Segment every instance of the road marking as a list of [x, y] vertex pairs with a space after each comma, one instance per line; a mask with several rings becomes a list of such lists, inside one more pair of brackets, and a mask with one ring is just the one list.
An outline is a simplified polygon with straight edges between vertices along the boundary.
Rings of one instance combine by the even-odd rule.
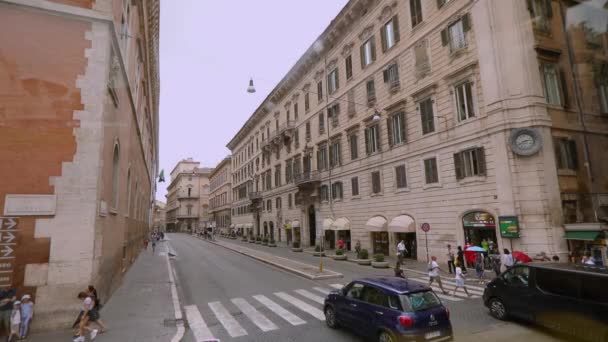
[[255, 295], [252, 297], [264, 305], [269, 309], [292, 325], [296, 326], [299, 325], [306, 324], [306, 321], [295, 315], [278, 304], [270, 299], [263, 295]]
[[320, 287], [313, 287], [313, 289], [326, 295], [330, 293], [330, 290]]
[[243, 298], [233, 298], [232, 301], [249, 319], [263, 331], [265, 332], [278, 329], [278, 327], [265, 316], [251, 305]]
[[219, 302], [212, 302], [208, 303], [208, 305], [215, 315], [218, 320], [224, 327], [228, 333], [232, 337], [238, 337], [242, 336], [247, 335], [246, 331], [234, 318], [222, 304], [218, 301]]
[[215, 339], [201, 315], [200, 311], [198, 309], [195, 305], [184, 306], [189, 326], [192, 331], [197, 342], [209, 341]]
[[167, 264], [168, 271], [169, 275], [169, 279], [171, 290], [172, 300], [174, 308], [174, 314], [176, 319], [178, 323], [176, 323], [177, 327], [175, 335], [172, 337], [171, 342], [179, 342], [183, 337], [185, 333], [185, 329], [182, 323], [178, 321], [182, 319], [181, 307], [175, 283], [175, 279], [173, 270], [170, 259], [167, 257], [165, 257]]
[[297, 308], [305, 312], [322, 321], [325, 321], [324, 313], [320, 310], [284, 292], [276, 292], [275, 295], [293, 305]]
[[[483, 294], [476, 290], [472, 289], [468, 286], [466, 286], [468, 291], [474, 296], [469, 297], [465, 295], [463, 290], [462, 293], [461, 297], [466, 298], [478, 298]], [[442, 280], [443, 285], [445, 289], [451, 292], [453, 292], [453, 291], [456, 287], [455, 283], [453, 284], [447, 283]], [[421, 283], [428, 284], [428, 280], [423, 279], [419, 278], [413, 278], [412, 280], [416, 281]], [[439, 290], [439, 287], [437, 287], [435, 282], [431, 287], [435, 290]]]
[[295, 290], [295, 292], [299, 294], [301, 294], [300, 295], [316, 302], [320, 304], [324, 304], [324, 298], [323, 298], [312, 293], [306, 290], [302, 289]]
[[341, 289], [345, 286], [341, 284], [330, 284], [331, 287], [338, 289]]
[[[485, 290], [485, 287], [481, 287], [478, 285], [473, 285], [465, 284], [469, 290], [473, 290], [477, 292], [481, 295], [482, 295]], [[442, 281], [444, 284], [448, 284], [454, 286], [456, 286], [455, 280], [451, 280], [454, 278], [448, 278], [446, 279], [442, 277]], [[420, 279], [426, 281], [428, 284], [429, 278], [424, 277], [420, 277], [418, 278], [412, 278], [415, 279]]]

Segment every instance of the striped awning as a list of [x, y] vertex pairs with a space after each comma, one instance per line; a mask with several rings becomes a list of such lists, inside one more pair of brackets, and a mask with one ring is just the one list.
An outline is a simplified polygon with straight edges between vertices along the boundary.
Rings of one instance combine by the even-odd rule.
[[416, 227], [413, 218], [407, 215], [401, 215], [392, 219], [388, 227], [388, 232], [404, 232], [406, 233], [411, 232], [416, 233]]
[[387, 221], [384, 217], [380, 216], [374, 216], [368, 220], [365, 226], [367, 230], [368, 231], [372, 232], [383, 231], [387, 231]]
[[334, 230], [340, 231], [341, 230], [349, 230], [351, 229], [351, 225], [349, 220], [347, 218], [343, 217], [340, 217], [342, 218], [338, 218], [331, 226], [331, 229]]
[[331, 230], [331, 225], [332, 225], [334, 221], [330, 218], [327, 218], [323, 220], [323, 229], [326, 230]]

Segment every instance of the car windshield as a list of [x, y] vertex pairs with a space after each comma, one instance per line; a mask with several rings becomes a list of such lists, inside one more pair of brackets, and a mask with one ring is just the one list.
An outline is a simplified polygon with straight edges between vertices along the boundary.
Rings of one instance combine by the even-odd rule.
[[422, 291], [424, 292], [419, 292], [402, 295], [400, 296], [403, 305], [404, 311], [421, 311], [441, 305], [440, 301], [433, 291]]

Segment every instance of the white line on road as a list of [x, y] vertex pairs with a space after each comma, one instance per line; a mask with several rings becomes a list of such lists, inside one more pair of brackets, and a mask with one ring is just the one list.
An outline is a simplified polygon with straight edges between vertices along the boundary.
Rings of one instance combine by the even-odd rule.
[[[486, 288], [479, 285], [474, 285], [466, 284], [466, 285], [468, 289], [472, 289], [480, 293], [481, 296]], [[441, 277], [442, 281], [445, 285], [445, 283], [455, 286], [455, 282], [454, 278], [447, 278]], [[426, 281], [428, 284], [429, 278], [427, 277], [419, 277], [416, 279], [421, 279]]]
[[197, 342], [209, 341], [215, 339], [201, 315], [200, 311], [198, 309], [195, 305], [184, 306], [189, 326], [192, 331]]
[[299, 294], [301, 294], [300, 295], [316, 302], [320, 304], [324, 304], [324, 298], [323, 298], [312, 293], [306, 290], [302, 289], [295, 290], [295, 292]]
[[[478, 298], [483, 294], [471, 289], [467, 285], [467, 289], [473, 296], [469, 297], [463, 292], [465, 291], [459, 291], [463, 294], [457, 294], [456, 296], [464, 298]], [[446, 284], [443, 280], [442, 282], [444, 287], [448, 292], [452, 293], [456, 287], [456, 285], [448, 284], [450, 283]], [[412, 280], [428, 285], [428, 280], [414, 278]], [[436, 291], [440, 291], [439, 287], [438, 287], [435, 282], [431, 287], [432, 288]]]
[[342, 284], [330, 284], [331, 287], [338, 289], [341, 289], [345, 286]]
[[296, 326], [299, 325], [306, 324], [306, 321], [305, 321], [284, 308], [275, 302], [263, 295], [255, 295], [252, 297], [264, 305], [269, 309], [292, 325]]
[[330, 293], [330, 290], [320, 287], [313, 287], [313, 289], [326, 295]]
[[[169, 281], [171, 285], [171, 290], [172, 300], [174, 307], [176, 321], [182, 319], [181, 307], [175, 283], [175, 279], [173, 274], [173, 270], [168, 256], [166, 254], [165, 257], [167, 264], [169, 276]], [[176, 332], [171, 341], [172, 342], [179, 342], [183, 337], [185, 333], [185, 329], [183, 324], [177, 323], [177, 328]]]
[[293, 305], [297, 308], [305, 312], [322, 321], [325, 321], [324, 313], [320, 310], [284, 292], [276, 292], [275, 295], [280, 298], [288, 302]]
[[233, 298], [231, 301], [257, 326], [263, 331], [265, 332], [278, 329], [276, 325], [260, 312], [258, 311], [243, 298]]
[[208, 305], [215, 315], [218, 320], [224, 327], [228, 333], [232, 337], [238, 337], [242, 336], [247, 335], [247, 333], [228, 311], [219, 301], [207, 303]]

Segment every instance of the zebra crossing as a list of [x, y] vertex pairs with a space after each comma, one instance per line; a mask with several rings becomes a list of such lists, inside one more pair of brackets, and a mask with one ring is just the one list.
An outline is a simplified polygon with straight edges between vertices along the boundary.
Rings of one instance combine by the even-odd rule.
[[[225, 302], [215, 301], [207, 303], [208, 308], [200, 308], [195, 305], [184, 306], [185, 315], [196, 342], [211, 341], [216, 341], [219, 335], [227, 335], [232, 338], [242, 337], [252, 334], [269, 332], [280, 329], [281, 325], [301, 326], [313, 322], [324, 322], [325, 318], [322, 308], [325, 296], [333, 289], [341, 289], [345, 284], [327, 284], [326, 287], [316, 286], [309, 289], [296, 289], [289, 291], [280, 291], [265, 295], [260, 294], [252, 296], [252, 299], [241, 297], [232, 298]], [[442, 279], [443, 285], [450, 295], [444, 295], [436, 284], [432, 286], [438, 296], [447, 301], [458, 302], [468, 298], [461, 289], [454, 297], [452, 293], [456, 284], [452, 281]], [[475, 286], [466, 286], [474, 298], [479, 298], [483, 292], [483, 288]], [[420, 277], [407, 278], [417, 282], [428, 284], [428, 278]]]

